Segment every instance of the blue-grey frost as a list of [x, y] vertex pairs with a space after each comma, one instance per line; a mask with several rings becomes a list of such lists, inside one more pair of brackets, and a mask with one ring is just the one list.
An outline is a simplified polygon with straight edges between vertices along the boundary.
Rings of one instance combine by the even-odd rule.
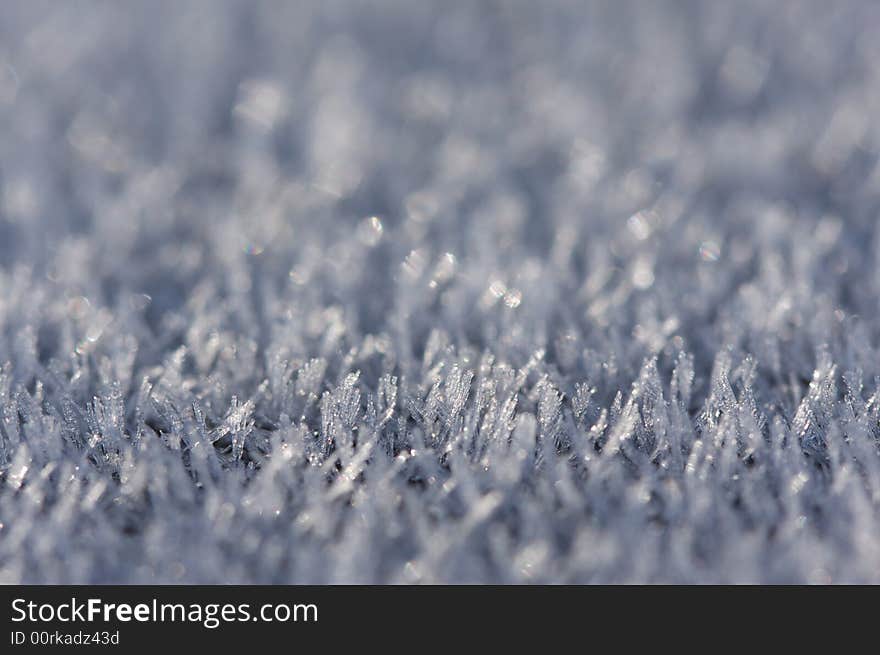
[[0, 5], [0, 582], [262, 582], [880, 582], [880, 66], [880, 7], [871, 1], [595, 2], [334, 1], [33, 2]]

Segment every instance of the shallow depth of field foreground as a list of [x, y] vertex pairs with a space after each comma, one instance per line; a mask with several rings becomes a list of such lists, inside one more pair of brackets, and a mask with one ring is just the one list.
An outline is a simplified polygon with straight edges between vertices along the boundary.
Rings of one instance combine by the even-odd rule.
[[234, 1], [47, 3], [35, 0], [0, 7], [0, 583], [62, 583], [516, 583], [880, 582], [880, 40], [880, 7], [872, 2], [626, 2]]

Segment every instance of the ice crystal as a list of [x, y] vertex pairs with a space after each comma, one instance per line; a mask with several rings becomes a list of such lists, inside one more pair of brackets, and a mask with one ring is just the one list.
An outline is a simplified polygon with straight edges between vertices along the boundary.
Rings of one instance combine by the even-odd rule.
[[569, 2], [484, 4], [459, 2], [177, 2], [5, 4], [0, 9], [0, 475], [0, 582], [394, 582], [880, 582], [880, 275], [878, 91], [880, 9], [869, 2]]

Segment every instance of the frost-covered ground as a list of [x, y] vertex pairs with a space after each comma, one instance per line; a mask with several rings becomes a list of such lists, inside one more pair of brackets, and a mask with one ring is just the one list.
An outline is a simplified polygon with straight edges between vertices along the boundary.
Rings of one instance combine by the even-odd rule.
[[880, 7], [872, 2], [426, 2], [21, 2], [0, 5], [0, 580], [4, 582], [880, 582], [880, 127]]

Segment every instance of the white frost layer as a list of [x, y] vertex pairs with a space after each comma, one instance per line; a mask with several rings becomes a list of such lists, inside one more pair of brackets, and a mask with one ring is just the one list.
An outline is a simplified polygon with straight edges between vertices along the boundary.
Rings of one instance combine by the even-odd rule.
[[0, 18], [0, 582], [880, 582], [880, 288], [880, 167], [879, 7], [873, 2], [302, 2], [1, 3]]

